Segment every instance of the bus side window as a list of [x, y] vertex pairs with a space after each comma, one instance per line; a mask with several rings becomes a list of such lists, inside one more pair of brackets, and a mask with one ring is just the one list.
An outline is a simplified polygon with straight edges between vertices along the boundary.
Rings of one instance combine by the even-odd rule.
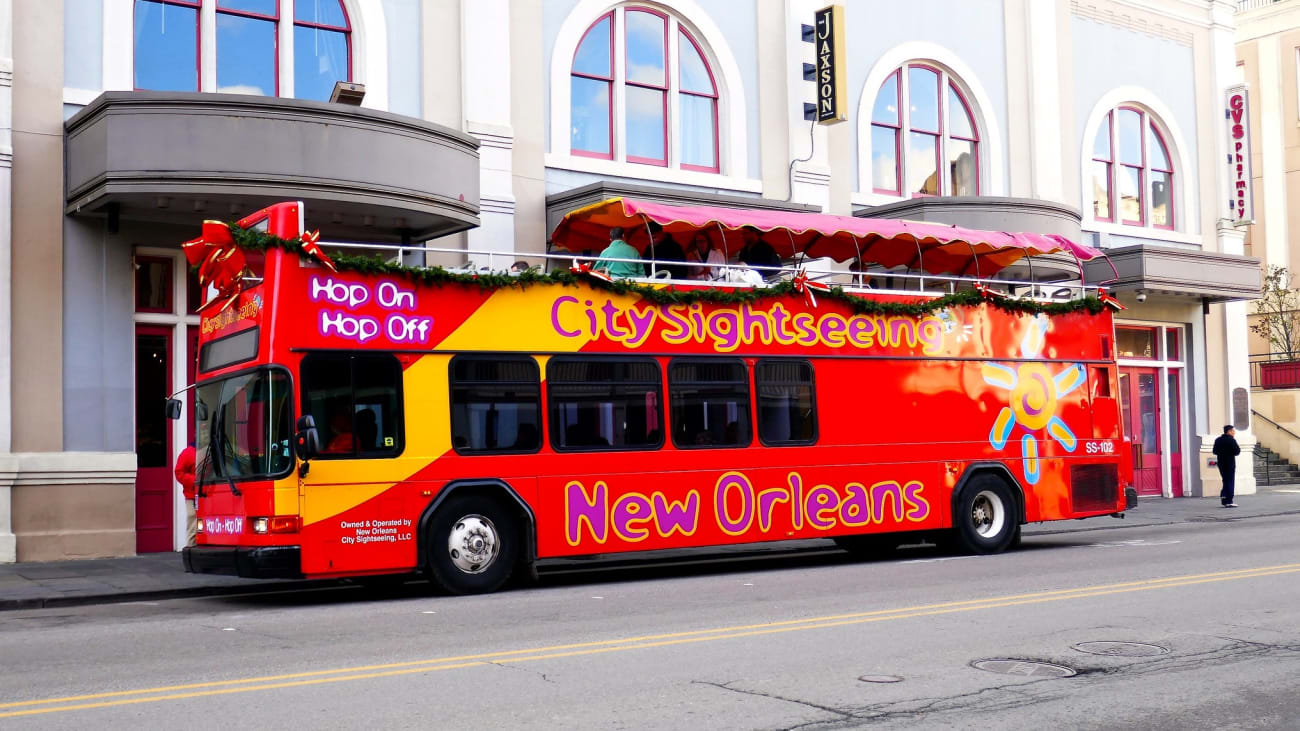
[[794, 360], [761, 360], [755, 366], [754, 372], [759, 436], [762, 443], [769, 446], [808, 445], [815, 443], [818, 435], [813, 366], [808, 361]]
[[558, 451], [583, 451], [655, 449], [662, 445], [662, 377], [658, 362], [652, 359], [556, 356], [547, 361], [547, 374], [551, 447]]
[[680, 449], [747, 446], [752, 440], [748, 370], [744, 361], [727, 359], [688, 360], [678, 359], [671, 362], [669, 370], [669, 386], [673, 444]]
[[452, 436], [453, 447], [459, 454], [477, 454], [535, 452], [541, 448], [540, 417], [540, 373], [536, 361], [529, 357], [495, 356], [455, 356], [449, 364]]
[[312, 353], [305, 357], [301, 367], [304, 413], [310, 413], [321, 431], [322, 458], [391, 457], [402, 452], [401, 365], [393, 356], [380, 354]]

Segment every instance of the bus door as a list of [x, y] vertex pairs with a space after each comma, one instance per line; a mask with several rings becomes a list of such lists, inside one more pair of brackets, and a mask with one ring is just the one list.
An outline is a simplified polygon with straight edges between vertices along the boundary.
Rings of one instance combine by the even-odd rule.
[[1162, 496], [1163, 475], [1162, 470], [1162, 444], [1160, 424], [1161, 385], [1158, 370], [1154, 368], [1122, 367], [1120, 371], [1120, 395], [1126, 431], [1130, 434], [1134, 450], [1141, 447], [1142, 455], [1141, 463], [1135, 464], [1134, 477], [1135, 488], [1140, 496]]
[[393, 355], [327, 352], [307, 354], [301, 365], [302, 414], [312, 414], [320, 436], [322, 452], [312, 460], [299, 488], [303, 531], [303, 569], [305, 573], [399, 569], [415, 565], [414, 526], [402, 523], [411, 518], [404, 494], [397, 486], [405, 477], [402, 456], [404, 435], [401, 415], [402, 367]]

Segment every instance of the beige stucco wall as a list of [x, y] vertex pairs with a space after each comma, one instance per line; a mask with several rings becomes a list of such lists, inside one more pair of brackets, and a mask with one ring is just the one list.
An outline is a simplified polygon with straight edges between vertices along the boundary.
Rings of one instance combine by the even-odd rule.
[[62, 261], [63, 183], [62, 178], [63, 2], [16, 2], [13, 7], [14, 64], [13, 112], [12, 237], [13, 304], [12, 347], [12, 448], [14, 452], [62, 450]]
[[11, 481], [12, 529], [16, 537], [16, 556], [18, 561], [30, 561], [134, 555], [136, 546], [135, 523], [135, 456], [128, 453], [65, 453], [14, 454], [9, 456]]
[[513, 166], [513, 192], [515, 199], [515, 249], [520, 252], [544, 252], [547, 234], [545, 212], [545, 172], [544, 157], [546, 144], [545, 109], [543, 93], [548, 82], [546, 70], [549, 66], [543, 57], [542, 35], [536, 31], [542, 26], [542, 6], [533, 0], [511, 0], [511, 117], [514, 121]]

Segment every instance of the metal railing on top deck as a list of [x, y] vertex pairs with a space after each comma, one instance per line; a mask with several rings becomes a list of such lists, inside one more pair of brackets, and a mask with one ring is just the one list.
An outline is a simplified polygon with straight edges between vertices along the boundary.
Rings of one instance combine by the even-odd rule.
[[[956, 291], [960, 287], [981, 284], [1001, 293], [1046, 301], [1060, 301], [1084, 296], [1100, 288], [1073, 280], [1047, 282], [914, 273], [889, 270], [847, 271], [811, 264], [774, 267], [753, 266], [742, 263], [708, 264], [690, 261], [612, 258], [606, 257], [600, 261], [641, 264], [650, 276], [628, 278], [643, 283], [747, 288], [767, 286], [792, 279], [801, 272], [811, 281], [837, 286], [849, 291], [938, 296]], [[470, 264], [443, 268], [456, 272], [510, 274], [517, 261], [543, 260], [542, 270], [567, 269], [581, 262], [594, 266], [598, 257], [570, 254], [546, 254], [405, 245], [320, 241], [321, 248], [356, 251], [411, 265], [411, 258], [427, 255], [447, 255], [470, 258]], [[683, 267], [711, 269], [712, 277], [705, 279], [674, 279], [668, 267]], [[889, 282], [891, 286], [884, 289], [871, 285], [872, 280]], [[892, 287], [895, 280], [902, 283], [902, 287]]]
[[1238, 0], [1238, 5], [1237, 12], [1245, 12], [1263, 8], [1283, 2], [1288, 0]]

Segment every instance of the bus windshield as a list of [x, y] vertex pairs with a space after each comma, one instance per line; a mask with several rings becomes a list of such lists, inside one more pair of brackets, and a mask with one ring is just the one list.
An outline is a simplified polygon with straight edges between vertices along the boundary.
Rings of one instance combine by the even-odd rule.
[[288, 374], [279, 370], [263, 369], [205, 383], [197, 387], [196, 451], [199, 456], [196, 469], [196, 482], [201, 484], [282, 475], [293, 465], [291, 442], [291, 386]]

